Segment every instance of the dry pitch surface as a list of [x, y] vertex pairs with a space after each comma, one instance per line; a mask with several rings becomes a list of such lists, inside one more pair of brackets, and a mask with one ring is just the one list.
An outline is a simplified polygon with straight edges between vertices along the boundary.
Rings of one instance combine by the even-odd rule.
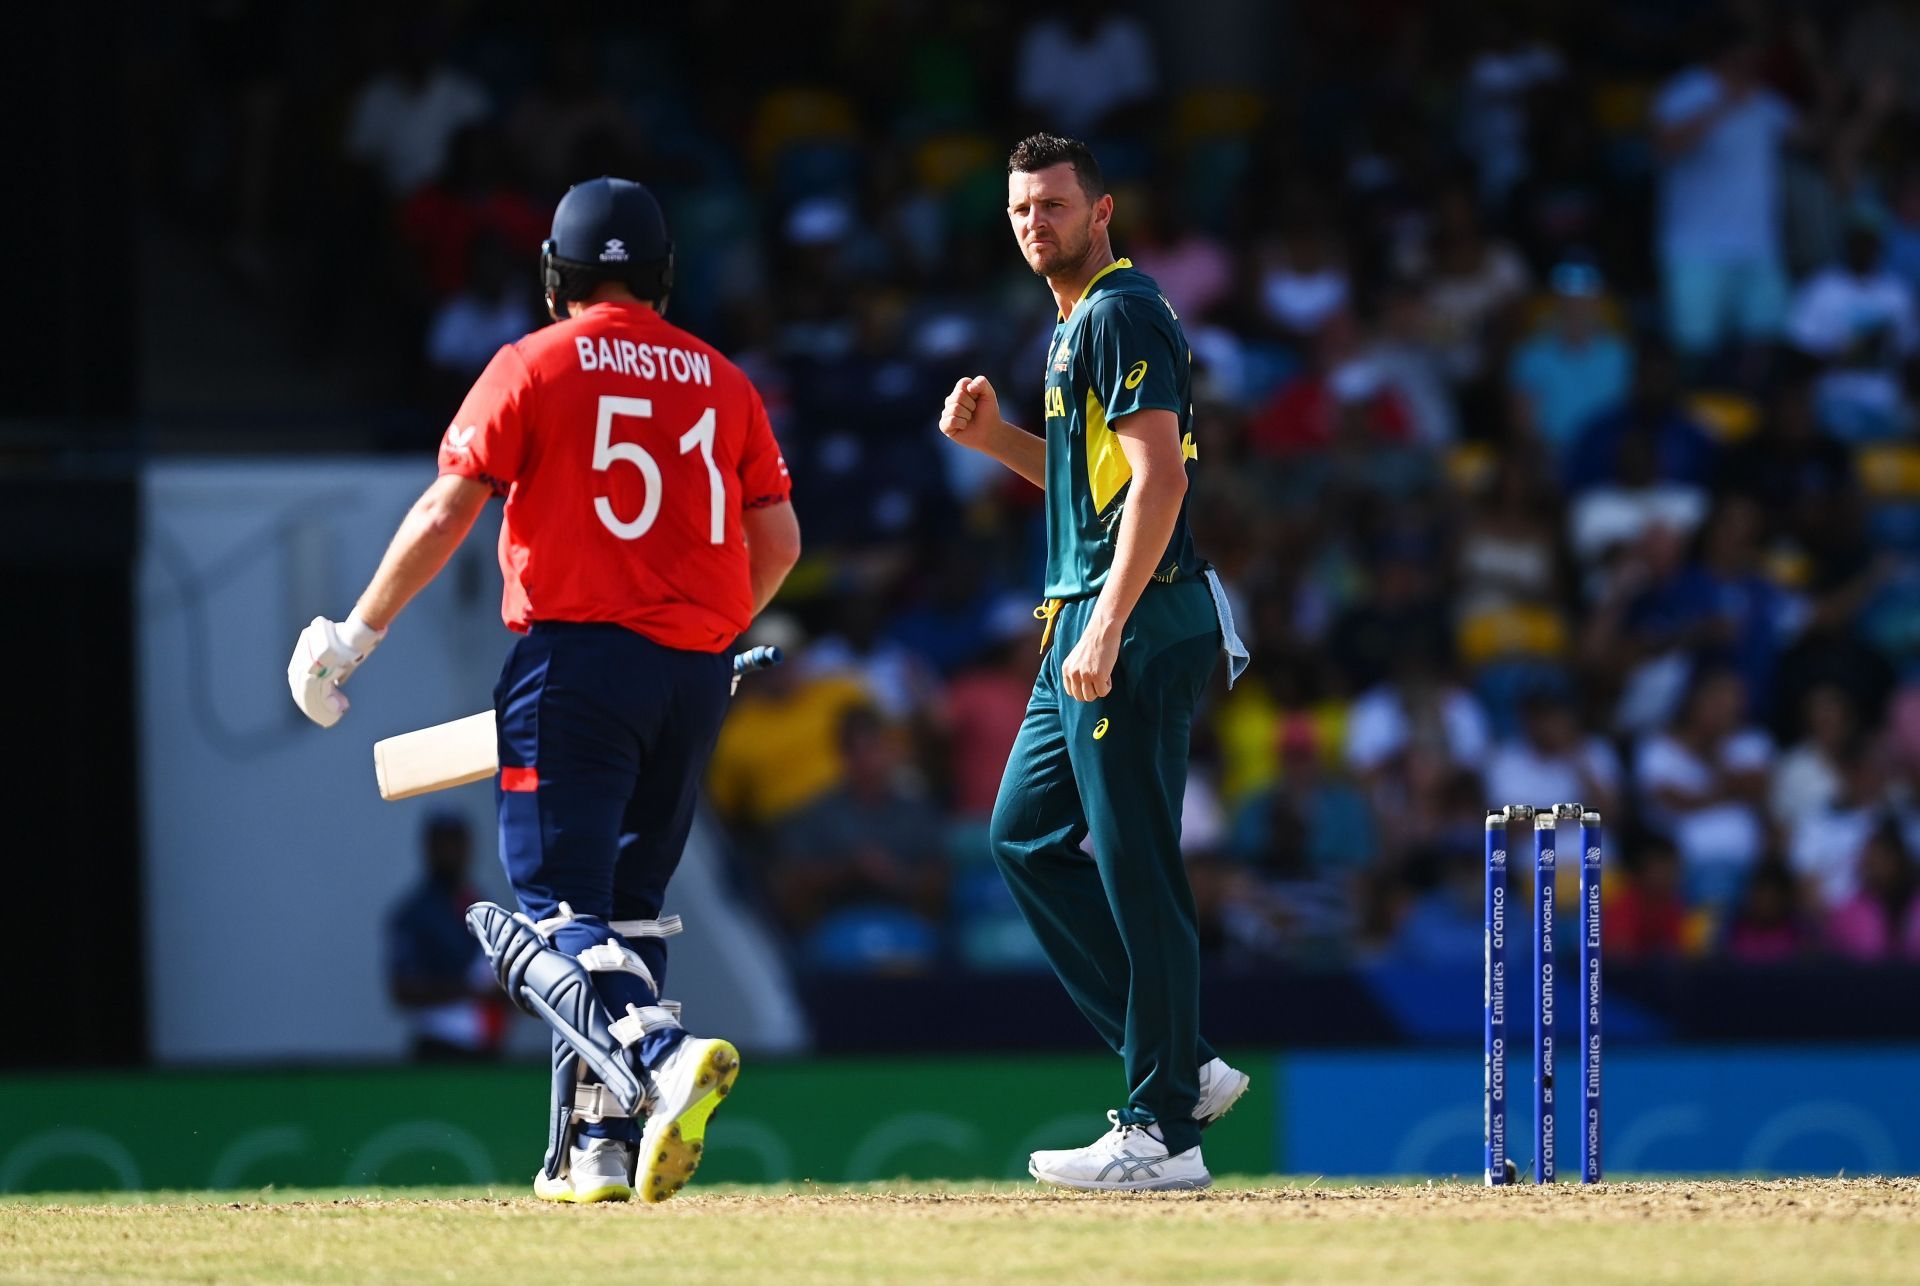
[[1241, 1178], [1201, 1194], [1102, 1196], [1044, 1192], [1024, 1185], [725, 1188], [692, 1191], [663, 1206], [552, 1207], [504, 1190], [463, 1189], [11, 1198], [0, 1200], [0, 1281], [690, 1281], [740, 1283], [1044, 1281], [1048, 1282], [1459, 1281], [1474, 1277], [1615, 1281], [1786, 1282], [1913, 1281], [1920, 1277], [1920, 1179], [1642, 1182], [1491, 1190], [1459, 1183], [1368, 1186]]

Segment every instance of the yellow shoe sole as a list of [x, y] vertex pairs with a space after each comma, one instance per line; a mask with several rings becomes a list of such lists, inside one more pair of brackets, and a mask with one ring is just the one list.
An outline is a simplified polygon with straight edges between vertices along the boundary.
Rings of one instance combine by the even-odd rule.
[[633, 1189], [625, 1184], [610, 1184], [577, 1193], [568, 1180], [549, 1181], [543, 1174], [536, 1176], [534, 1190], [537, 1198], [548, 1202], [582, 1204], [631, 1200]]
[[705, 1053], [695, 1077], [696, 1096], [678, 1116], [664, 1124], [650, 1120], [641, 1145], [642, 1152], [638, 1187], [642, 1200], [653, 1205], [668, 1200], [686, 1185], [697, 1169], [704, 1149], [704, 1137], [709, 1119], [733, 1087], [741, 1068], [738, 1052], [730, 1042], [714, 1039]]

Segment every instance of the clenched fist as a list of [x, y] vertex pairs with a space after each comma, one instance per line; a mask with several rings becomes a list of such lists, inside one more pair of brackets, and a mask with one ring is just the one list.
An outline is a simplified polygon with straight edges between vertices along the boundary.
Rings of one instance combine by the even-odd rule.
[[945, 402], [939, 425], [943, 434], [960, 445], [978, 450], [985, 449], [989, 440], [1003, 425], [997, 395], [988, 379], [982, 376], [959, 379]]
[[324, 728], [334, 726], [349, 708], [349, 701], [340, 688], [386, 635], [386, 630], [374, 630], [359, 617], [357, 611], [340, 624], [319, 616], [301, 633], [287, 671], [293, 701], [310, 720]]

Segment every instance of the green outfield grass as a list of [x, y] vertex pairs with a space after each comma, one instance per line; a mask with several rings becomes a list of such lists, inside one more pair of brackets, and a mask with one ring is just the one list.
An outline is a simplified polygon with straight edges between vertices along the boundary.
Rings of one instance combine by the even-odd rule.
[[507, 1188], [49, 1194], [0, 1200], [0, 1281], [67, 1280], [341, 1282], [420, 1280], [789, 1282], [1172, 1281], [1433, 1281], [1561, 1275], [1596, 1282], [1693, 1281], [1793, 1282], [1911, 1280], [1920, 1258], [1920, 1180], [1675, 1181], [1489, 1190], [1465, 1183], [1376, 1185], [1238, 1177], [1204, 1194], [1104, 1196], [1043, 1192], [1028, 1184], [708, 1187], [661, 1206], [551, 1207]]

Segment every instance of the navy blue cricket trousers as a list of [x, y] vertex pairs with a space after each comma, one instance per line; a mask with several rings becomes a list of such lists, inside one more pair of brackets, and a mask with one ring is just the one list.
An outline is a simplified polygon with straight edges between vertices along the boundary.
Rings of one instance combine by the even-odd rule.
[[[577, 918], [554, 933], [553, 946], [572, 955], [611, 938], [636, 950], [657, 982], [664, 984], [667, 949], [661, 938], [623, 939], [607, 926], [610, 920], [659, 919], [668, 882], [677, 868], [691, 825], [699, 780], [706, 769], [730, 695], [731, 656], [667, 648], [621, 626], [608, 623], [537, 623], [512, 647], [494, 694], [501, 773], [496, 780], [501, 858], [521, 909], [536, 920], [554, 916], [564, 900]], [[614, 1017], [659, 999], [631, 972], [595, 973], [596, 988]], [[641, 1048], [644, 1062], [656, 1051]]]

